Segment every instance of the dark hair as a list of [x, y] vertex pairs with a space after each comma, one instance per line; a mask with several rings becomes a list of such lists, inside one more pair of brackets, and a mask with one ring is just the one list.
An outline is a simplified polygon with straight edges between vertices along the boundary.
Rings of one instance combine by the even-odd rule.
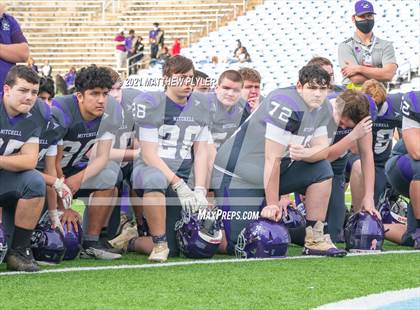
[[308, 83], [311, 84], [317, 84], [321, 86], [325, 86], [329, 87], [330, 85], [331, 80], [330, 76], [326, 70], [322, 69], [322, 67], [315, 65], [308, 65], [306, 66], [305, 66], [299, 70], [299, 81], [302, 86], [303, 86]]
[[61, 75], [59, 74], [58, 74], [55, 76], [56, 92], [62, 95], [66, 95], [68, 94], [68, 90], [67, 85], [65, 81]]
[[129, 34], [134, 34], [135, 32], [135, 30], [134, 29], [130, 29], [129, 32]]
[[205, 73], [201, 71], [197, 70], [195, 70], [194, 75], [195, 79], [196, 78], [206, 79], [210, 77]]
[[328, 59], [324, 57], [314, 57], [306, 64], [309, 65], [327, 66], [329, 66], [333, 67], [333, 66], [332, 62]]
[[48, 93], [51, 97], [52, 99], [55, 95], [54, 81], [50, 78], [46, 77], [41, 77], [40, 82], [40, 84], [39, 93], [44, 92]]
[[220, 75], [218, 81], [218, 85], [220, 85], [224, 79], [227, 79], [234, 82], [238, 82], [242, 84], [243, 86], [243, 80], [241, 75], [238, 71], [234, 70], [226, 70]]
[[4, 84], [9, 86], [12, 87], [16, 84], [18, 78], [22, 79], [32, 84], [39, 84], [40, 79], [36, 72], [29, 68], [25, 65], [14, 65], [8, 72], [5, 79]]
[[249, 68], [243, 67], [245, 68], [240, 68], [238, 71], [239, 73], [242, 77], [243, 81], [250, 81], [258, 83], [261, 83], [261, 76], [257, 70]]
[[91, 66], [80, 69], [76, 74], [75, 84], [75, 88], [77, 92], [83, 93], [87, 90], [93, 89], [97, 87], [111, 89], [113, 85], [111, 75], [108, 70], [104, 67], [98, 67], [95, 65], [91, 65]]
[[112, 82], [113, 86], [116, 82], [121, 81], [121, 78], [119, 74], [113, 69], [109, 67], [106, 67], [106, 68], [108, 71], [111, 77]]
[[199, 84], [199, 82], [205, 81], [209, 79], [209, 76], [205, 73], [201, 71], [197, 70], [195, 70], [194, 73], [194, 84], [197, 85]]
[[364, 118], [369, 115], [369, 102], [366, 96], [362, 92], [354, 90], [346, 90], [337, 97], [337, 105], [344, 105], [344, 107], [339, 107], [339, 111], [342, 109], [341, 117], [347, 117], [357, 124]]
[[159, 25], [159, 23], [155, 22], [154, 21], [153, 26], [154, 26], [158, 27]]
[[187, 72], [192, 69], [194, 70], [194, 66], [192, 61], [189, 59], [185, 57], [180, 55], [176, 55], [169, 58], [168, 58], [164, 64], [163, 69], [163, 76], [167, 77], [171, 77], [174, 74], [182, 74]]

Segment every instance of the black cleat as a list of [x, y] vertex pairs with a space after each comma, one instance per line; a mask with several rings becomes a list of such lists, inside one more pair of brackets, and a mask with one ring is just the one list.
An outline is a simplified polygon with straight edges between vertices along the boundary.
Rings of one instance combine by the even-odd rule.
[[40, 271], [40, 267], [36, 263], [30, 248], [19, 248], [17, 249], [10, 249], [6, 258], [7, 265], [7, 269], [15, 271], [34, 272]]

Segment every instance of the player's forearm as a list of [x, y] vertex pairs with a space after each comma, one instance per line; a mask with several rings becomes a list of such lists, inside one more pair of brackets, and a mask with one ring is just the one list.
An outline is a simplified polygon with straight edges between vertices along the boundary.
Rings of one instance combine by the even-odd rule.
[[52, 187], [48, 186], [47, 187], [47, 196], [48, 210], [53, 210], [57, 209], [57, 196], [56, 192]]
[[149, 166], [154, 167], [160, 170], [164, 175], [170, 184], [175, 184], [179, 179], [176, 175], [167, 165], [157, 154], [153, 152], [149, 152], [142, 149], [142, 157], [145, 163]]
[[210, 186], [212, 173], [214, 165], [214, 163], [217, 153], [216, 147], [215, 147], [214, 143], [209, 143], [208, 146], [208, 166], [207, 181], [206, 188], [209, 188]]
[[349, 78], [352, 83], [357, 84], [363, 84], [366, 80], [370, 79], [369, 78], [361, 74], [356, 74], [349, 77]]
[[360, 74], [367, 78], [368, 79], [374, 79], [380, 81], [388, 81], [392, 80], [392, 79], [395, 74], [395, 70], [392, 68], [379, 68], [364, 66], [360, 66]]
[[199, 186], [206, 187], [207, 176], [208, 172], [208, 146], [207, 142], [195, 142], [194, 145], [194, 168], [195, 182], [195, 186]]
[[60, 144], [57, 148], [57, 154], [55, 159], [55, 163], [56, 173], [57, 177], [60, 178], [64, 176], [61, 165], [61, 161], [63, 157], [63, 146], [61, 145]]
[[22, 62], [26, 62], [29, 56], [29, 47], [27, 43], [17, 43], [15, 44], [0, 44], [0, 59], [6, 60], [6, 61], [14, 63]]
[[112, 160], [121, 162], [122, 161], [124, 162], [131, 161], [135, 160], [139, 155], [139, 150], [137, 149], [117, 149], [113, 148], [110, 153], [110, 159]]
[[361, 168], [363, 176], [364, 184], [364, 196], [366, 197], [373, 198], [374, 191], [375, 177], [375, 167], [372, 148], [372, 135], [367, 135], [359, 140], [358, 141], [358, 147], [360, 151], [361, 164]]
[[277, 205], [279, 199], [280, 173], [280, 162], [281, 164], [280, 158], [272, 156], [266, 156], [264, 166], [264, 182], [265, 194], [267, 205]]
[[53, 185], [57, 178], [56, 176], [53, 176], [49, 174], [45, 173], [45, 171], [43, 172], [41, 172], [41, 174], [43, 177], [46, 184], [46, 185], [51, 186]]
[[345, 153], [351, 148], [353, 143], [354, 143], [354, 138], [353, 140], [352, 135], [348, 134], [342, 139], [338, 142], [332, 145], [328, 148], [328, 155], [327, 159], [330, 161], [334, 161], [336, 160]]
[[302, 160], [309, 163], [314, 163], [322, 160], [327, 159], [329, 151], [327, 146], [315, 146], [308, 149], [308, 157]]
[[108, 161], [109, 157], [106, 155], [102, 155], [90, 161], [89, 162], [88, 166], [82, 171], [78, 173], [83, 173], [83, 180], [87, 180], [92, 177], [96, 176], [98, 173], [104, 169]]
[[60, 178], [64, 177], [64, 174], [61, 166], [58, 164], [57, 166], [56, 164], [56, 169], [57, 177]]
[[30, 170], [35, 169], [37, 164], [37, 154], [23, 154], [19, 155], [1, 156], [0, 157], [0, 169], [3, 169], [9, 171], [16, 172]]
[[43, 173], [42, 171], [41, 173], [47, 185], [52, 186], [56, 180], [57, 178], [57, 173], [55, 165], [56, 156], [46, 156], [44, 160], [44, 165], [45, 165]]

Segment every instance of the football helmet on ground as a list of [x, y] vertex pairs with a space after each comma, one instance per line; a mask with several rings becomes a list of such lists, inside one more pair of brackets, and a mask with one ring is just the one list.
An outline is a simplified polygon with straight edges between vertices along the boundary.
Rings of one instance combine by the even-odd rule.
[[352, 252], [372, 252], [381, 251], [383, 246], [384, 238], [384, 228], [382, 223], [377, 217], [373, 216], [366, 212], [358, 212], [350, 217], [347, 223], [344, 231], [346, 244], [346, 250]]
[[211, 258], [217, 251], [222, 239], [221, 221], [217, 219], [216, 210], [207, 210], [204, 214], [204, 218], [200, 218], [202, 213], [192, 213], [183, 209], [181, 212], [181, 219], [175, 224], [175, 229], [179, 248], [182, 254], [190, 258]]
[[265, 219], [259, 219], [259, 220], [249, 223], [241, 232], [238, 236], [238, 240], [235, 249], [235, 253], [238, 258], [275, 258], [288, 256], [287, 255], [288, 244], [290, 243], [290, 237], [287, 229], [284, 224], [275, 222]]
[[33, 233], [31, 239], [31, 246], [35, 260], [58, 264], [62, 261], [66, 249], [64, 243], [64, 238], [58, 228], [52, 229], [50, 225], [46, 224], [42, 225], [38, 224]]

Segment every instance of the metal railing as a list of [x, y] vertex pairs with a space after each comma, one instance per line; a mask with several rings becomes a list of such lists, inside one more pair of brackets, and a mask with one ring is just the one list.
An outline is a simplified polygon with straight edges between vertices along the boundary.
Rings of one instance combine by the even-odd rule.
[[112, 11], [112, 13], [114, 13], [116, 12], [116, 8], [119, 7], [119, 0], [103, 0], [102, 3], [102, 20], [105, 20], [107, 10], [111, 5]]
[[[211, 24], [211, 23], [215, 22], [215, 30], [217, 31], [219, 28], [223, 17], [220, 11], [218, 9], [217, 14], [217, 15], [214, 20], [205, 19], [205, 25], [203, 26], [206, 35], [209, 35]], [[249, 4], [249, 0], [242, 0], [242, 3], [234, 3], [233, 6], [233, 15], [234, 19], [236, 19], [241, 10], [240, 7], [242, 7], [242, 11], [243, 15], [246, 12], [248, 4]], [[190, 46], [192, 39], [192, 28], [188, 26], [187, 39], [187, 46]]]
[[[136, 67], [137, 66], [141, 68], [142, 67], [146, 67], [150, 60], [149, 57], [144, 54], [144, 52], [140, 52], [138, 53], [133, 55], [127, 58], [127, 66], [125, 70], [126, 78], [128, 77], [131, 70], [131, 69]], [[143, 54], [143, 56], [139, 61], [129, 65], [131, 60], [139, 56], [141, 54]]]

